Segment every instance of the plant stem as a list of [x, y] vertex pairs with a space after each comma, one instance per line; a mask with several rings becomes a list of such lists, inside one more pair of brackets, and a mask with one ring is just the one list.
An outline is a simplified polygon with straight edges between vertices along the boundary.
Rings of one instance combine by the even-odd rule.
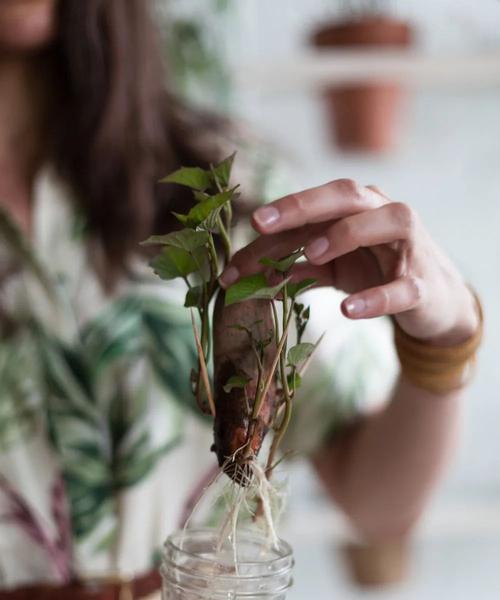
[[208, 301], [203, 308], [202, 328], [201, 335], [201, 339], [202, 347], [204, 351], [204, 357], [207, 363], [210, 356], [211, 347], [210, 338], [210, 331], [209, 314]]
[[227, 202], [223, 207], [223, 210], [226, 218], [225, 219], [225, 226], [227, 231], [231, 231], [230, 230], [232, 223], [233, 214], [231, 202]]
[[215, 275], [216, 274], [218, 263], [218, 259], [216, 251], [213, 236], [210, 232], [208, 241], [209, 245], [209, 251], [210, 257], [214, 266], [215, 271]]
[[[281, 352], [280, 353], [280, 367], [282, 382], [282, 386], [284, 394], [285, 400], [288, 401], [290, 400], [290, 394], [288, 386], [288, 381], [286, 375], [286, 369], [285, 365], [287, 346], [287, 339], [285, 339], [285, 343]], [[285, 330], [286, 323], [290, 320], [293, 313], [293, 299], [289, 308], [288, 306], [288, 297], [287, 288], [286, 284], [283, 288], [283, 330]]]
[[264, 399], [268, 392], [280, 358], [281, 353], [286, 342], [289, 327], [291, 319], [291, 312], [288, 317], [288, 318], [278, 346], [277, 351], [272, 364], [264, 386], [262, 392], [258, 393], [253, 410], [252, 418], [254, 421], [258, 418]]
[[274, 325], [275, 331], [275, 338], [276, 348], [279, 344], [279, 322], [277, 310], [275, 300], [272, 300], [271, 303], [272, 308]]
[[217, 223], [222, 241], [224, 249], [225, 258], [226, 264], [230, 261], [231, 257], [231, 242], [227, 231], [223, 223], [220, 214], [217, 218]]
[[[201, 340], [201, 346], [202, 350], [205, 360], [208, 360], [208, 336], [206, 330], [206, 321], [205, 314], [206, 312], [205, 307], [198, 307], [197, 311], [200, 318], [200, 322], [202, 323]], [[186, 276], [182, 276], [189, 290], [193, 287]], [[198, 394], [201, 373], [199, 374], [197, 383], [196, 384], [196, 391]], [[206, 293], [206, 285], [204, 282], [204, 296]]]
[[212, 281], [217, 278], [218, 265], [218, 261], [212, 234], [209, 234], [208, 248], [208, 252], [209, 252], [208, 256], [210, 271], [210, 280]]
[[193, 311], [191, 309], [191, 317], [195, 340], [199, 356], [200, 370], [201, 377], [204, 383], [205, 388], [207, 395], [208, 402], [211, 414], [214, 418], [216, 413], [215, 408], [215, 404], [212, 392], [208, 375], [208, 371], [200, 340], [196, 323]]
[[[224, 247], [225, 253], [226, 264], [230, 261], [231, 255], [231, 243], [228, 232], [230, 228], [232, 217], [231, 201], [228, 201], [224, 207], [224, 210], [226, 214], [226, 224], [225, 226], [219, 213], [217, 217], [217, 223]], [[219, 193], [227, 192], [229, 190], [221, 185], [216, 173], [213, 165], [211, 163], [210, 167], [217, 189]]]
[[291, 320], [291, 313], [290, 313], [280, 340], [268, 375], [262, 390], [258, 389], [256, 391], [256, 396], [253, 408], [252, 417], [248, 431], [247, 438], [247, 446], [246, 455], [248, 455], [251, 449], [251, 442], [263, 402], [269, 390], [284, 346], [286, 342], [289, 327]]
[[287, 429], [290, 422], [292, 411], [292, 403], [290, 398], [285, 399], [285, 410], [282, 421], [279, 428], [275, 433], [268, 457], [266, 468], [266, 476], [270, 479], [272, 475], [274, 458], [277, 451]]
[[[262, 382], [263, 370], [262, 365], [258, 365], [258, 371], [256, 389], [256, 403], [258, 398], [260, 397]], [[253, 418], [253, 410], [252, 412], [252, 420]], [[252, 436], [249, 436], [250, 440]], [[255, 409], [255, 405], [254, 403], [254, 407]]]
[[[275, 433], [268, 457], [266, 469], [266, 476], [270, 479], [272, 475], [272, 467], [275, 455], [282, 440], [290, 421], [292, 410], [292, 399], [288, 385], [285, 362], [287, 345], [286, 340], [279, 354], [280, 358], [280, 373], [282, 385], [283, 395], [285, 403], [285, 409], [281, 423], [278, 429]], [[283, 289], [283, 330], [290, 321], [293, 314], [293, 306], [294, 303], [293, 298], [289, 307], [288, 305], [288, 293], [287, 295], [286, 285]]]

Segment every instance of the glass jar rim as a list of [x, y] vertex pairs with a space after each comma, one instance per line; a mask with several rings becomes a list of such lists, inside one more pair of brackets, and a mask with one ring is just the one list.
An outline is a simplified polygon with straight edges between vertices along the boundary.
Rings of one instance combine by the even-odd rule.
[[[226, 576], [218, 574], [216, 579], [220, 582], [231, 583], [235, 581], [235, 579], [242, 583], [248, 584], [254, 582], [259, 582], [275, 580], [280, 577], [286, 575], [293, 568], [294, 564], [293, 563], [280, 570], [275, 572], [256, 575], [250, 575]], [[161, 575], [172, 584], [173, 582], [169, 573], [169, 569], [178, 573], [180, 572], [186, 574], [191, 579], [197, 580], [202, 582], [206, 581], [207, 577], [202, 575], [198, 575], [191, 573], [186, 569], [178, 567], [175, 567], [171, 564], [165, 566], [165, 562], [159, 569]], [[288, 583], [278, 590], [279, 591], [290, 588], [290, 583]], [[176, 583], [177, 586], [182, 587], [180, 584]]]
[[[290, 589], [292, 583], [285, 585], [278, 589], [272, 591], [271, 593], [263, 591], [263, 592], [258, 591], [244, 592], [238, 592], [238, 597], [243, 598], [247, 597], [253, 599], [251, 600], [261, 598], [265, 599], [270, 597], [270, 594], [274, 596], [285, 593]], [[181, 592], [187, 591], [186, 587], [176, 582], [169, 581], [168, 584]], [[214, 592], [220, 597], [227, 598], [227, 592]]]
[[[216, 558], [206, 558], [181, 547], [179, 540], [190, 533], [197, 536], [210, 535], [214, 535], [214, 530], [209, 528], [197, 528], [195, 529], [187, 529], [184, 531], [178, 531], [171, 534], [164, 543], [164, 549], [171, 547], [173, 550], [194, 558], [203, 564], [213, 564]], [[293, 551], [290, 545], [286, 541], [279, 539], [279, 544], [278, 548], [270, 544], [270, 548], [279, 553], [279, 555], [267, 561], [247, 560], [242, 560], [239, 564], [242, 566], [261, 566], [265, 564], [269, 567], [278, 563], [293, 559]], [[243, 530], [238, 533], [246, 537], [247, 540], [263, 541], [264, 537], [249, 531]]]
[[[244, 574], [239, 573], [236, 578], [245, 582], [265, 580], [268, 579], [274, 579], [289, 572], [294, 566], [294, 559], [290, 555], [289, 562], [285, 564], [281, 568], [269, 571], [269, 572], [252, 575]], [[204, 575], [199, 575], [192, 573], [184, 567], [177, 564], [172, 560], [163, 555], [162, 564], [160, 567], [160, 572], [168, 577], [167, 569], [178, 572], [181, 572], [195, 579], [203, 580], [207, 577]], [[228, 575], [218, 574], [217, 579], [225, 581], [233, 581], [236, 577], [233, 575]], [[239, 564], [239, 566], [248, 567], [257, 564], [261, 565], [269, 563], [259, 563], [243, 562]], [[188, 556], [196, 556], [198, 555], [188, 554]], [[212, 564], [215, 561], [208, 561]]]

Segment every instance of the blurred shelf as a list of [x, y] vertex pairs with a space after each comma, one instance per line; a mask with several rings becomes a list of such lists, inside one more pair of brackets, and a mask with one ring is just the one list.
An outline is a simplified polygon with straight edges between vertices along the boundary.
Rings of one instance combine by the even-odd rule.
[[[438, 498], [423, 516], [415, 536], [419, 541], [427, 541], [438, 538], [454, 539], [481, 536], [494, 538], [497, 542], [500, 550], [500, 505], [495, 498], [480, 498]], [[309, 540], [331, 539], [342, 540], [356, 540], [357, 536], [343, 515], [328, 504], [323, 505], [294, 507], [293, 518], [284, 523], [285, 537], [294, 537], [299, 536]]]
[[375, 81], [398, 81], [410, 87], [435, 88], [458, 88], [464, 91], [500, 87], [500, 48], [475, 54], [456, 54], [428, 55], [412, 50], [371, 50], [351, 50], [314, 52], [310, 51], [280, 59], [273, 59], [257, 64], [238, 65], [235, 69], [235, 84], [240, 90], [268, 93], [279, 93], [323, 88], [355, 83]]

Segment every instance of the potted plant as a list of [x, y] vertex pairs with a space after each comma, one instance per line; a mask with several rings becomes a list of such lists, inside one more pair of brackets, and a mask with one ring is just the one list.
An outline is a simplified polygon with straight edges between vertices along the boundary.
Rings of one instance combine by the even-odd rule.
[[[403, 91], [399, 83], [385, 82], [360, 83], [327, 89], [324, 94], [331, 132], [339, 147], [345, 150], [357, 150], [375, 152], [383, 152], [392, 148], [396, 140], [398, 118], [402, 106]], [[375, 0], [344, 0], [340, 17], [320, 26], [313, 32], [311, 40], [313, 45], [320, 50], [365, 48], [403, 48], [411, 45], [413, 38], [413, 31], [411, 25], [384, 12], [384, 2]]]

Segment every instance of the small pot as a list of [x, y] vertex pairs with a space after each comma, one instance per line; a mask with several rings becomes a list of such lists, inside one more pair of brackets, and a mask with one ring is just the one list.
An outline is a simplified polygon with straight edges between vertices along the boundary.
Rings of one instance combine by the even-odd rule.
[[408, 578], [410, 557], [410, 547], [407, 539], [399, 539], [383, 543], [362, 545], [354, 544], [344, 544], [342, 549], [346, 566], [353, 582], [362, 587], [381, 587], [398, 585], [402, 583]]
[[[332, 136], [341, 149], [364, 151], [379, 153], [392, 149], [396, 142], [399, 117], [403, 102], [404, 92], [399, 84], [388, 82], [356, 84], [332, 88], [325, 91], [325, 99]], [[360, 20], [331, 23], [315, 31], [312, 37], [312, 44], [320, 49], [381, 47], [409, 47], [413, 39], [412, 27], [407, 23], [383, 16], [361, 18]]]

